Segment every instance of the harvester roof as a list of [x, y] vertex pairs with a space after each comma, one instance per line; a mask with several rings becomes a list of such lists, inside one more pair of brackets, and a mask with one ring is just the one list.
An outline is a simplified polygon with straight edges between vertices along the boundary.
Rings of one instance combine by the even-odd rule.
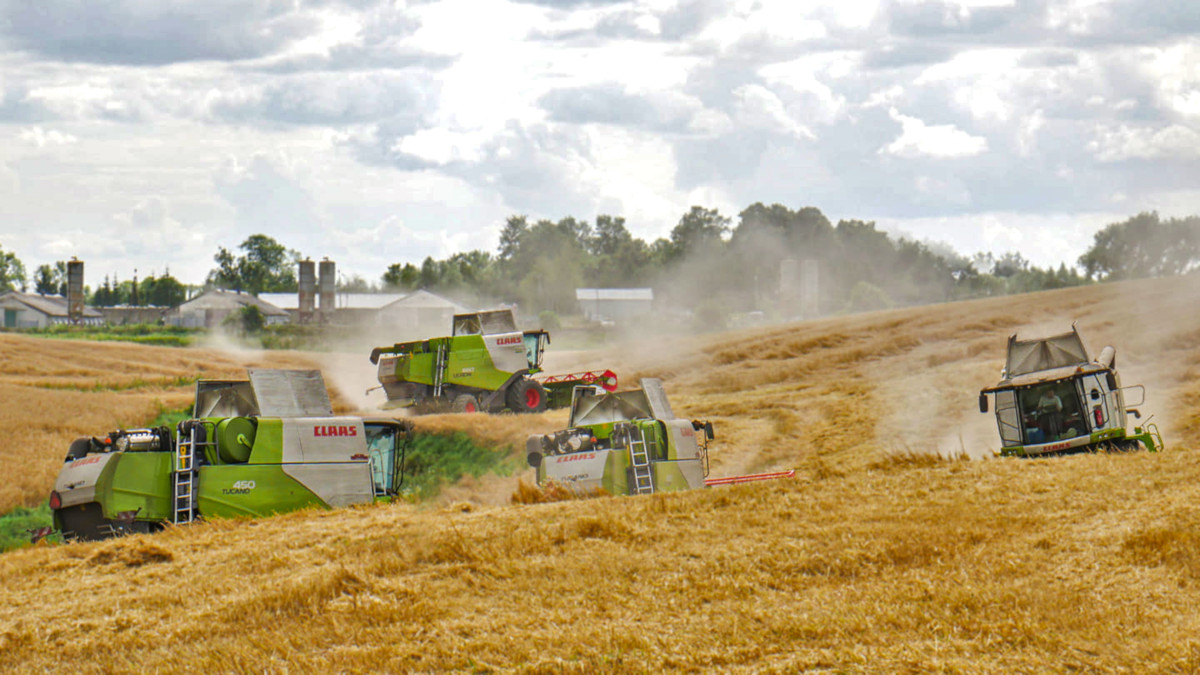
[[1006, 364], [1001, 380], [997, 385], [984, 389], [984, 393], [1004, 389], [1025, 387], [1070, 378], [1089, 373], [1111, 370], [1113, 359], [1113, 350], [1107, 347], [1098, 361], [1090, 360], [1085, 346], [1074, 324], [1069, 332], [1047, 337], [1021, 340], [1015, 334], [1009, 337]]
[[1032, 373], [1086, 364], [1090, 361], [1081, 337], [1073, 323], [1071, 332], [1047, 337], [1027, 340], [1018, 339], [1016, 334], [1009, 337], [1004, 378], [1011, 378]]
[[1094, 362], [1084, 363], [1085, 364], [1048, 369], [1006, 378], [996, 385], [981, 390], [985, 393], [1003, 389], [1018, 388], [1026, 387], [1044, 383], [1068, 379], [1080, 375], [1096, 372], [1103, 372], [1110, 369]]

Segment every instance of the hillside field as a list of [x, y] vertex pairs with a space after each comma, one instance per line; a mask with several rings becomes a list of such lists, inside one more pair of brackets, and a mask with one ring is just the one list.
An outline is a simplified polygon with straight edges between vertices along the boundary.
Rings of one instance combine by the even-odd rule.
[[[851, 316], [547, 357], [550, 371], [598, 365], [615, 368], [627, 387], [643, 376], [662, 377], [678, 415], [714, 421], [713, 475], [796, 467], [797, 479], [681, 493], [532, 505], [507, 505], [520, 477], [486, 477], [449, 489], [439, 503], [296, 513], [258, 521], [216, 521], [108, 542], [36, 547], [0, 555], [0, 669], [19, 671], [134, 672], [377, 672], [436, 671], [572, 673], [684, 670], [747, 672], [1196, 672], [1200, 666], [1200, 409], [1200, 278], [1191, 275]], [[305, 354], [234, 353], [42, 340], [4, 335], [0, 462], [0, 510], [44, 500], [70, 438], [137, 423], [189, 400], [188, 377], [240, 375], [243, 365], [320, 365], [339, 391], [338, 409], [362, 406], [354, 358]], [[997, 381], [1009, 333], [1066, 331], [1075, 320], [1093, 353], [1113, 343], [1124, 384], [1145, 383], [1149, 399], [1139, 408], [1161, 426], [1168, 448], [1158, 454], [1087, 455], [1039, 460], [992, 459], [998, 443], [993, 417], [976, 411], [978, 390]], [[461, 428], [490, 444], [522, 447], [525, 435], [562, 427], [565, 411], [533, 416], [448, 415], [420, 420], [425, 429]]]

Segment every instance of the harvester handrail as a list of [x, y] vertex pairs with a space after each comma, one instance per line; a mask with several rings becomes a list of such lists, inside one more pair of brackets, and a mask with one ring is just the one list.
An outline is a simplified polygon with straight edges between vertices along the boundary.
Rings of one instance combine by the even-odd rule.
[[1142, 384], [1135, 384], [1120, 387], [1118, 390], [1123, 394], [1128, 390], [1140, 390], [1142, 397], [1138, 402], [1134, 403], [1125, 400], [1126, 407], [1132, 406], [1136, 407], [1145, 404], [1145, 386]]

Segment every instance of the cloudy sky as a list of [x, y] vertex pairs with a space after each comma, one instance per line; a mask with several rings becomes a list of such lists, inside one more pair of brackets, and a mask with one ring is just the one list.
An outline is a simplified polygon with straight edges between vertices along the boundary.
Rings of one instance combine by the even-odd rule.
[[948, 243], [962, 252], [1018, 250], [1039, 264], [1076, 260], [1097, 228], [1146, 209], [1177, 216], [1200, 213], [1200, 6], [1195, 0], [724, 0], [455, 0], [394, 2], [273, 0], [0, 0], [0, 247], [17, 253], [30, 267], [75, 255], [87, 261], [89, 284], [105, 275], [170, 271], [184, 281], [201, 281], [218, 246], [232, 247], [260, 231], [311, 257], [330, 256], [346, 271], [376, 280], [387, 265], [474, 248], [494, 250], [502, 220], [515, 212], [541, 217], [624, 215], [637, 237], [663, 237], [692, 203], [734, 214], [753, 201], [819, 207], [828, 217], [872, 219], [889, 231]]

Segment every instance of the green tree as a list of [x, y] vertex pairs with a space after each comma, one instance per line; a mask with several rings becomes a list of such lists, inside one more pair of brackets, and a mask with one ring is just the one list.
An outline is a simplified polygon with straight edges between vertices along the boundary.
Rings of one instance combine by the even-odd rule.
[[529, 229], [526, 215], [515, 215], [509, 217], [501, 231], [500, 238], [499, 256], [502, 261], [511, 260], [517, 256], [522, 242]]
[[296, 266], [301, 256], [297, 251], [288, 249], [271, 237], [261, 234], [255, 234], [247, 238], [238, 248], [244, 253], [238, 257], [222, 246], [214, 257], [217, 267], [208, 274], [208, 283], [220, 288], [243, 291], [256, 295], [263, 292], [293, 292], [297, 291]]
[[41, 295], [65, 295], [65, 282], [58, 274], [54, 266], [47, 264], [41, 264], [35, 271], [33, 279], [35, 292]]
[[1166, 276], [1188, 272], [1200, 265], [1200, 216], [1162, 221], [1156, 212], [1143, 212], [1123, 222], [1110, 224], [1095, 234], [1093, 244], [1078, 261], [1087, 277], [1103, 280], [1112, 280]]
[[103, 284], [96, 289], [91, 298], [91, 304], [96, 307], [110, 307], [117, 304], [115, 300], [111, 283], [109, 278], [106, 274]]
[[420, 269], [411, 263], [402, 264], [397, 263], [389, 266], [387, 270], [382, 277], [385, 287], [406, 290], [413, 290], [417, 288], [420, 282]]
[[680, 220], [670, 234], [674, 257], [682, 257], [698, 251], [718, 251], [723, 247], [725, 235], [730, 232], [730, 218], [721, 215], [717, 209], [709, 209], [699, 206], [693, 206]]
[[579, 234], [578, 221], [568, 218], [557, 223], [547, 220], [541, 220], [531, 227], [527, 227], [520, 238], [520, 244], [509, 259], [501, 261], [502, 273], [517, 293], [523, 306], [533, 311], [550, 310], [560, 314], [575, 311], [575, 289], [581, 285], [587, 254]]
[[5, 251], [0, 246], [0, 291], [7, 290], [18, 290], [25, 291], [27, 287], [26, 274], [26, 268], [19, 258], [12, 252]]
[[167, 271], [160, 277], [149, 276], [140, 283], [140, 300], [142, 304], [157, 307], [173, 307], [183, 303], [186, 299], [187, 289], [183, 284], [173, 277]]
[[593, 234], [589, 241], [588, 252], [594, 256], [614, 256], [625, 246], [633, 242], [633, 237], [626, 227], [625, 218], [608, 215], [597, 215]]

